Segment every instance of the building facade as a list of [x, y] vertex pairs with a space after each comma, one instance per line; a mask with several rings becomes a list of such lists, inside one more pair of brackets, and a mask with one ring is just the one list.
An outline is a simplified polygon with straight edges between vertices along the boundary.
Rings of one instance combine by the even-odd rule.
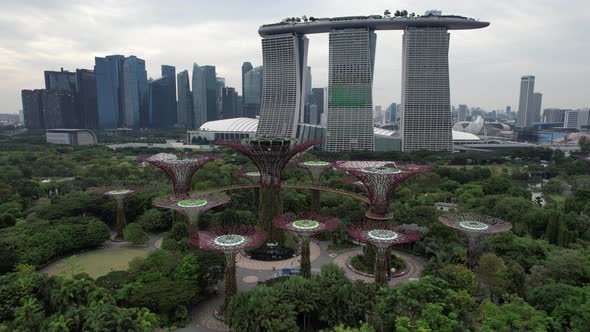
[[81, 128], [92, 129], [97, 129], [99, 126], [98, 107], [97, 98], [97, 86], [96, 75], [94, 71], [85, 69], [77, 69], [75, 74], [76, 78], [76, 106], [79, 116], [79, 123]]
[[123, 90], [124, 100], [125, 126], [132, 128], [139, 128], [146, 125], [147, 120], [149, 117], [147, 113], [148, 97], [148, 90], [147, 73], [145, 67], [145, 61], [135, 56], [130, 56], [125, 58], [123, 65], [124, 91]]
[[176, 70], [174, 66], [166, 65], [161, 65], [161, 75], [165, 82], [166, 90], [165, 98], [166, 104], [163, 121], [163, 127], [168, 128], [172, 127], [176, 124], [177, 120], [176, 106], [177, 102], [176, 95]]
[[565, 112], [564, 125], [565, 128], [575, 128], [581, 131], [589, 131], [590, 123], [590, 109], [586, 108], [587, 109], [572, 110]]
[[194, 127], [192, 94], [190, 88], [189, 77], [188, 70], [183, 71], [178, 73], [177, 76], [178, 96], [177, 109], [177, 123], [179, 127], [184, 128], [192, 128]]
[[[242, 86], [241, 84], [242, 90], [241, 95], [244, 96], [245, 96], [245, 87], [246, 73], [247, 73], [253, 69], [252, 63], [248, 62], [244, 62], [241, 67], [241, 80]], [[244, 99], [243, 102], [245, 102]]]
[[245, 73], [244, 77], [243, 100], [243, 114], [245, 117], [254, 118], [260, 114], [261, 100], [262, 96], [263, 68], [262, 66], [258, 66]]
[[461, 104], [458, 107], [458, 115], [457, 120], [460, 121], [467, 121], [468, 111], [467, 105]]
[[262, 41], [263, 59], [263, 85], [260, 116], [260, 123], [257, 128], [257, 135], [264, 136], [296, 137], [297, 124], [305, 104], [305, 81], [306, 77], [308, 38], [299, 34], [289, 33], [263, 37]]
[[530, 127], [535, 120], [537, 119], [534, 114], [535, 105], [534, 88], [535, 80], [535, 76], [529, 75], [521, 77], [520, 92], [519, 103], [516, 126], [520, 128]]
[[560, 123], [564, 124], [565, 120], [565, 115], [567, 111], [572, 111], [569, 109], [548, 108], [543, 110], [543, 122], [546, 123]]
[[42, 98], [44, 90], [40, 89], [35, 90], [22, 90], [21, 93], [23, 110], [24, 124], [27, 129], [33, 131], [39, 131], [45, 129], [43, 112], [43, 107]]
[[124, 85], [123, 78], [123, 68], [124, 56], [120, 55], [112, 55], [104, 57], [96, 57], [94, 69], [96, 77], [96, 88], [98, 112], [98, 125], [100, 129], [114, 129], [122, 126], [124, 119], [124, 106], [123, 89]]
[[345, 30], [332, 30], [329, 35], [329, 58], [328, 113], [326, 139], [326, 151], [333, 151], [374, 150], [373, 117], [372, 88], [374, 61], [376, 41], [376, 33], [367, 29], [347, 29]]
[[222, 106], [221, 119], [228, 119], [240, 117], [240, 114], [238, 114], [238, 95], [234, 87], [223, 87], [222, 90]]
[[79, 119], [76, 112], [75, 97], [75, 92], [67, 90], [43, 90], [42, 97], [44, 129], [67, 128], [74, 128], [79, 127]]
[[54, 89], [61, 90], [76, 91], [76, 73], [67, 71], [64, 71], [62, 67], [60, 71], [44, 71], [45, 85], [46, 90]]
[[452, 132], [448, 56], [449, 42], [450, 36], [446, 28], [427, 28], [409, 27], [404, 31], [402, 50], [402, 103], [401, 121], [402, 151], [415, 151], [419, 150], [440, 151], [453, 151]]

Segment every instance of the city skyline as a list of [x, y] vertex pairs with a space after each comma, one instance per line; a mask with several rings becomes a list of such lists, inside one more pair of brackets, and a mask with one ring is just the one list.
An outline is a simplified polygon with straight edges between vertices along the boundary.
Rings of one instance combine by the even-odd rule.
[[[0, 22], [6, 32], [0, 39], [0, 67], [5, 73], [5, 79], [0, 82], [0, 112], [15, 113], [21, 108], [20, 90], [43, 88], [43, 70], [87, 68], [92, 69], [95, 56], [110, 54], [132, 54], [145, 60], [149, 78], [158, 78], [161, 64], [171, 64], [180, 71], [192, 68], [193, 63], [216, 65], [218, 76], [226, 78], [227, 84], [241, 91], [241, 65], [246, 60], [257, 66], [262, 63], [261, 40], [257, 30], [260, 25], [280, 21], [286, 13], [295, 16], [334, 16], [382, 14], [384, 9], [406, 9], [420, 14], [429, 9], [439, 9], [448, 14], [456, 13], [491, 22], [491, 26], [474, 35], [460, 31], [454, 32], [449, 55], [451, 76], [451, 103], [474, 105], [487, 109], [502, 109], [507, 105], [517, 108], [520, 76], [536, 75], [538, 91], [543, 91], [543, 108], [586, 108], [583, 77], [590, 75], [590, 66], [583, 56], [590, 47], [583, 37], [584, 26], [588, 26], [583, 14], [590, 6], [580, 1], [564, 4], [525, 2], [518, 3], [485, 1], [476, 5], [465, 1], [454, 1], [444, 5], [431, 1], [413, 5], [405, 0], [394, 7], [386, 1], [376, 1], [369, 4], [352, 2], [335, 10], [330, 1], [319, 3], [304, 1], [296, 5], [284, 4], [267, 9], [263, 4], [238, 4], [232, 9], [242, 16], [223, 15], [222, 4], [211, 4], [198, 13], [187, 9], [200, 3], [179, 2], [175, 5], [157, 6], [154, 2], [128, 6], [108, 2], [98, 10], [82, 2], [58, 1], [43, 3], [34, 1], [27, 4], [4, 4]], [[376, 57], [374, 85], [374, 105], [387, 105], [401, 100], [401, 32], [381, 33]], [[308, 63], [313, 69], [314, 88], [328, 86], [327, 35], [309, 36], [310, 48]], [[545, 23], [551, 18], [551, 30]], [[91, 34], [95, 37], [91, 41], [86, 38]], [[225, 46], [230, 52], [220, 52]], [[88, 19], [88, 24], [77, 26]], [[170, 8], [188, 8], [181, 11]]]

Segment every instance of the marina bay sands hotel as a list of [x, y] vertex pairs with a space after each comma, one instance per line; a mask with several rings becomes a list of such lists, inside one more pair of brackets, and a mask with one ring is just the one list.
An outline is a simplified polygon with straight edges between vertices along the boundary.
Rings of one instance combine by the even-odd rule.
[[448, 57], [450, 30], [477, 29], [487, 27], [490, 23], [453, 15], [443, 15], [439, 12], [427, 12], [424, 16], [410, 17], [384, 17], [380, 15], [313, 19], [307, 20], [294, 19], [261, 26], [258, 31], [262, 38], [263, 64], [264, 74], [260, 118], [257, 130], [257, 136], [299, 137], [304, 110], [308, 45], [307, 34], [329, 33], [329, 71], [327, 121], [325, 136], [325, 150], [332, 151], [375, 150], [375, 140], [372, 115], [373, 104], [372, 94], [376, 41], [376, 30], [404, 30], [402, 48], [402, 78], [400, 135], [402, 151], [430, 150], [434, 151], [453, 150]]

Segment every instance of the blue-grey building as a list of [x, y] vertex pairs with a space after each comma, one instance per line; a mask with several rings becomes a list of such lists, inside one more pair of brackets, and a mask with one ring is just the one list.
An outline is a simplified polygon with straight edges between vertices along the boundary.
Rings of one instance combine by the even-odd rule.
[[79, 127], [79, 119], [76, 113], [75, 96], [75, 92], [67, 90], [54, 89], [50, 90], [43, 90], [42, 95], [43, 117], [44, 129], [53, 129], [57, 128], [61, 129], [66, 128], [75, 128]]
[[44, 122], [43, 110], [42, 95], [45, 90], [39, 89], [34, 90], [22, 90], [21, 94], [22, 98], [22, 102], [24, 122], [25, 127], [29, 130], [34, 131], [40, 131], [45, 129]]
[[162, 65], [161, 70], [162, 78], [165, 79], [167, 88], [166, 99], [166, 106], [164, 124], [165, 127], [171, 127], [175, 125], [177, 121], [176, 108], [176, 71], [174, 66], [166, 65]]
[[183, 71], [178, 73], [177, 76], [178, 93], [177, 112], [177, 125], [183, 128], [194, 128], [193, 106], [193, 102], [192, 95], [190, 88], [188, 70]]
[[260, 109], [262, 93], [262, 86], [263, 74], [262, 65], [252, 69], [244, 74], [244, 78], [243, 97], [242, 95], [243, 103], [243, 116], [247, 117], [254, 118], [260, 113]]
[[45, 89], [49, 90], [53, 89], [60, 90], [76, 91], [76, 75], [74, 72], [64, 71], [62, 67], [60, 71], [44, 71], [45, 85]]
[[146, 125], [148, 97], [148, 90], [147, 73], [145, 69], [145, 61], [135, 56], [130, 56], [125, 58], [123, 65], [123, 88], [125, 120], [124, 122], [125, 126], [132, 128], [139, 128], [143, 125]]
[[79, 118], [79, 124], [80, 128], [91, 129], [97, 129], [99, 124], [98, 123], [97, 89], [97, 88], [95, 71], [84, 69], [77, 69], [75, 74], [76, 82], [76, 95], [75, 99], [76, 103], [76, 108]]
[[124, 55], [112, 55], [104, 57], [95, 57], [96, 88], [98, 111], [98, 125], [100, 129], [114, 129], [122, 126], [124, 117], [123, 80], [123, 69]]
[[218, 87], [216, 75], [216, 70], [215, 66], [199, 66], [194, 63], [193, 70], [193, 76], [192, 80], [193, 84], [193, 100], [194, 128], [200, 127], [203, 123], [218, 119]]

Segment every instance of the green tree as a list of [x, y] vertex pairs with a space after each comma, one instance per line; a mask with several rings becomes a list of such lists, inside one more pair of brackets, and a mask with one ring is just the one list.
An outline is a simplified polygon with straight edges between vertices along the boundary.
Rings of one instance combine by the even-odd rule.
[[579, 146], [581, 151], [583, 154], [587, 154], [590, 153], [590, 138], [587, 136], [583, 136], [579, 138], [578, 143]]
[[509, 302], [498, 306], [491, 303], [484, 304], [483, 309], [483, 320], [481, 328], [485, 332], [535, 331], [536, 332], [549, 331], [554, 325], [553, 320], [542, 312], [536, 310], [519, 297], [513, 297]]
[[134, 245], [142, 245], [146, 243], [148, 239], [147, 235], [146, 234], [139, 224], [135, 223], [130, 223], [132, 224], [127, 225], [124, 230], [124, 238], [126, 241], [130, 241]]

